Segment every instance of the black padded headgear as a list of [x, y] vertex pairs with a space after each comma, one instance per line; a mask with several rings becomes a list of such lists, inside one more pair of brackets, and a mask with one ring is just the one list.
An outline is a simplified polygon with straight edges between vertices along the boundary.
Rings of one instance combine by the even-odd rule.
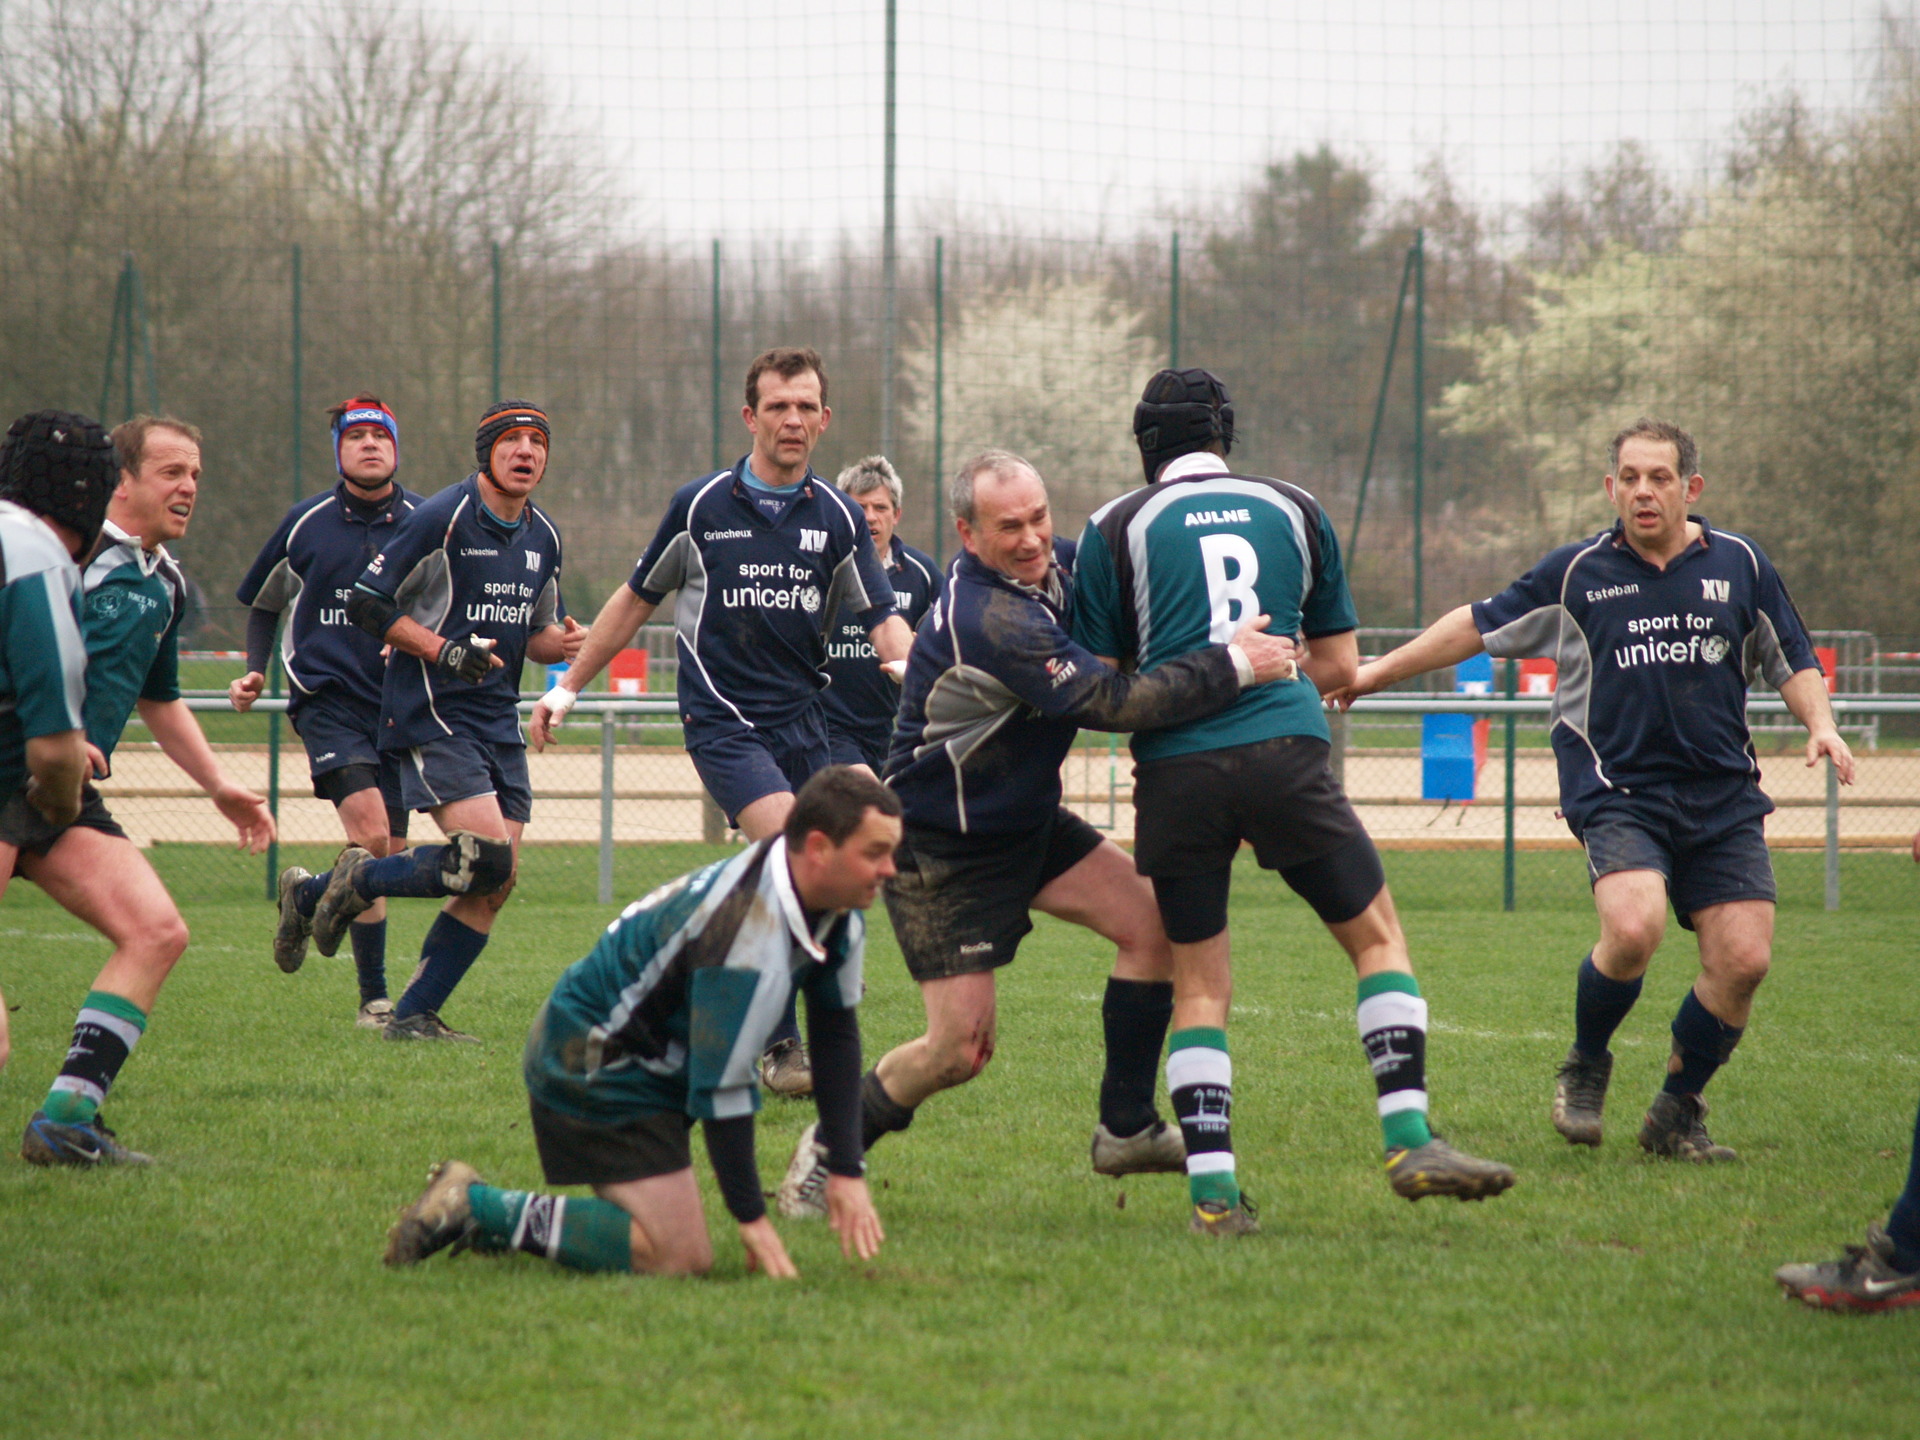
[[540, 408], [524, 400], [508, 399], [489, 406], [483, 414], [476, 431], [476, 455], [479, 471], [491, 478], [490, 463], [491, 450], [500, 437], [510, 430], [523, 427], [537, 429], [552, 443], [549, 419]]
[[1224, 454], [1230, 452], [1234, 433], [1234, 413], [1230, 397], [1221, 379], [1203, 368], [1181, 370], [1163, 369], [1151, 377], [1135, 410], [1133, 429], [1139, 446], [1148, 483], [1154, 483], [1162, 466], [1179, 456], [1219, 443]]
[[89, 549], [99, 537], [119, 475], [109, 432], [87, 415], [44, 409], [21, 416], [10, 425], [0, 446], [0, 497], [77, 531]]

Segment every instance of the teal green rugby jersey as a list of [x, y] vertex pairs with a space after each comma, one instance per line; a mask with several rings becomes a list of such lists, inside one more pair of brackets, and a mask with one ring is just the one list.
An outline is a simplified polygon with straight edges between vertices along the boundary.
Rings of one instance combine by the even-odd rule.
[[146, 552], [139, 541], [109, 520], [103, 530], [103, 546], [83, 571], [82, 625], [88, 654], [85, 717], [87, 738], [110, 758], [138, 700], [172, 701], [181, 697], [178, 681], [178, 633], [184, 607], [185, 581], [178, 565], [162, 545]]
[[56, 534], [36, 515], [11, 502], [0, 500], [0, 802], [25, 786], [27, 740], [82, 729], [87, 670], [78, 612], [80, 574]]
[[679, 1112], [697, 1119], [729, 1119], [758, 1110], [757, 1064], [794, 988], [805, 991], [809, 1006], [849, 1009], [861, 999], [865, 918], [857, 911], [828, 913], [810, 925], [790, 880], [784, 838], [776, 837], [661, 887], [629, 906], [606, 930], [590, 954], [563, 973], [532, 1027], [524, 1057], [523, 1076], [532, 1098], [563, 1114], [595, 1123], [621, 1124], [643, 1111]]
[[[1075, 570], [1074, 639], [1088, 649], [1145, 672], [1209, 644], [1226, 643], [1244, 620], [1266, 613], [1269, 633], [1315, 639], [1353, 630], [1357, 624], [1332, 526], [1314, 497], [1300, 487], [1273, 479], [1227, 473], [1218, 457], [1203, 453], [1182, 457], [1169, 465], [1158, 482], [1107, 504], [1092, 516], [1080, 541]], [[1318, 691], [1303, 674], [1294, 680], [1249, 688], [1234, 706], [1209, 718], [1134, 735], [1131, 750], [1142, 761], [1251, 743], [1287, 735], [1330, 737]]]

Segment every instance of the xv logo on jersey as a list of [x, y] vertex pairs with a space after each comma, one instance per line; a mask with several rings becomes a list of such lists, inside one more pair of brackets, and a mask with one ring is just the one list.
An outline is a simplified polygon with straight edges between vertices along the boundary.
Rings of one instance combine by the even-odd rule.
[[1703, 578], [1701, 582], [1703, 587], [1703, 598], [1708, 601], [1730, 602], [1731, 597], [1730, 593], [1731, 581], [1726, 579], [1711, 579]]
[[799, 546], [801, 550], [813, 553], [823, 552], [828, 538], [827, 531], [804, 528], [799, 531]]
[[529, 550], [524, 552], [527, 570], [538, 571], [541, 566], [543, 557], [540, 552]]

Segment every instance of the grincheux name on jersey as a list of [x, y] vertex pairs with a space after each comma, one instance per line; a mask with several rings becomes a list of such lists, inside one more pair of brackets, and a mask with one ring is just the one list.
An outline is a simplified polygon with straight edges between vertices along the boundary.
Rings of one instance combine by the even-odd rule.
[[1731, 643], [1725, 636], [1712, 633], [1712, 618], [1692, 614], [1668, 614], [1631, 620], [1627, 627], [1630, 633], [1648, 635], [1654, 638], [1617, 647], [1612, 651], [1617, 667], [1624, 669], [1645, 664], [1721, 664], [1731, 651]]

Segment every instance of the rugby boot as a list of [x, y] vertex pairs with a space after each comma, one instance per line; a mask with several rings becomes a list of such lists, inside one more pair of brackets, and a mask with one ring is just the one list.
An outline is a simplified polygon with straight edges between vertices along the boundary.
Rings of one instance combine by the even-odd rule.
[[781, 1183], [775, 1192], [776, 1208], [783, 1217], [793, 1219], [823, 1218], [827, 1215], [826, 1188], [829, 1173], [826, 1168], [826, 1148], [816, 1140], [817, 1124], [809, 1124], [801, 1134]]
[[1186, 1173], [1186, 1150], [1180, 1129], [1163, 1121], [1157, 1120], [1138, 1133], [1123, 1137], [1114, 1135], [1103, 1123], [1096, 1125], [1091, 1144], [1091, 1164], [1095, 1173], [1111, 1176], [1151, 1173]]
[[358, 1009], [355, 1023], [358, 1028], [380, 1031], [384, 1031], [391, 1020], [394, 1008], [390, 999], [378, 998], [367, 1002]]
[[310, 872], [301, 866], [292, 866], [282, 871], [278, 881], [279, 920], [273, 944], [273, 956], [278, 967], [285, 973], [296, 973], [304, 963], [312, 930], [311, 919], [300, 914], [296, 901], [298, 889], [313, 876]]
[[1460, 1152], [1437, 1135], [1418, 1147], [1397, 1147], [1386, 1152], [1385, 1165], [1393, 1192], [1413, 1202], [1431, 1196], [1451, 1196], [1463, 1201], [1479, 1200], [1503, 1193], [1515, 1183], [1515, 1174], [1509, 1167]]
[[1229, 1207], [1223, 1202], [1215, 1200], [1197, 1202], [1189, 1227], [1191, 1232], [1221, 1238], [1227, 1238], [1259, 1234], [1257, 1208], [1251, 1199], [1243, 1194], [1236, 1205]]
[[789, 1098], [801, 1098], [812, 1094], [813, 1086], [809, 1056], [799, 1038], [790, 1037], [774, 1044], [760, 1057], [758, 1069], [762, 1086], [773, 1094]]
[[1557, 1072], [1550, 1117], [1554, 1127], [1570, 1144], [1597, 1147], [1602, 1144], [1602, 1114], [1613, 1062], [1611, 1053], [1589, 1058], [1576, 1048], [1571, 1048]]
[[421, 1011], [403, 1018], [389, 1018], [382, 1031], [385, 1039], [392, 1041], [445, 1041], [480, 1044], [479, 1037], [450, 1028], [434, 1011]]
[[43, 1110], [35, 1110], [24, 1132], [20, 1153], [23, 1160], [42, 1167], [61, 1166], [88, 1168], [111, 1165], [145, 1166], [153, 1163], [150, 1156], [121, 1145], [99, 1115], [85, 1124], [64, 1124], [48, 1119]]
[[1701, 1095], [1677, 1095], [1661, 1090], [1647, 1111], [1638, 1134], [1639, 1145], [1649, 1154], [1682, 1159], [1697, 1163], [1736, 1161], [1740, 1158], [1735, 1150], [1715, 1143], [1707, 1132], [1704, 1122], [1709, 1107]]
[[336, 954], [349, 924], [373, 902], [361, 896], [351, 883], [357, 870], [374, 858], [365, 848], [349, 845], [340, 854], [332, 870], [328, 884], [316, 906], [311, 923], [312, 942], [323, 956], [331, 957]]
[[1797, 1299], [1816, 1308], [1873, 1312], [1920, 1304], [1920, 1270], [1905, 1273], [1897, 1268], [1894, 1243], [1881, 1226], [1873, 1223], [1867, 1229], [1865, 1246], [1848, 1245], [1840, 1259], [1823, 1263], [1786, 1265], [1774, 1272], [1786, 1298]]
[[483, 1182], [482, 1177], [467, 1163], [451, 1159], [432, 1166], [424, 1192], [403, 1210], [389, 1231], [383, 1259], [388, 1267], [415, 1264], [461, 1240], [474, 1225], [468, 1186]]

